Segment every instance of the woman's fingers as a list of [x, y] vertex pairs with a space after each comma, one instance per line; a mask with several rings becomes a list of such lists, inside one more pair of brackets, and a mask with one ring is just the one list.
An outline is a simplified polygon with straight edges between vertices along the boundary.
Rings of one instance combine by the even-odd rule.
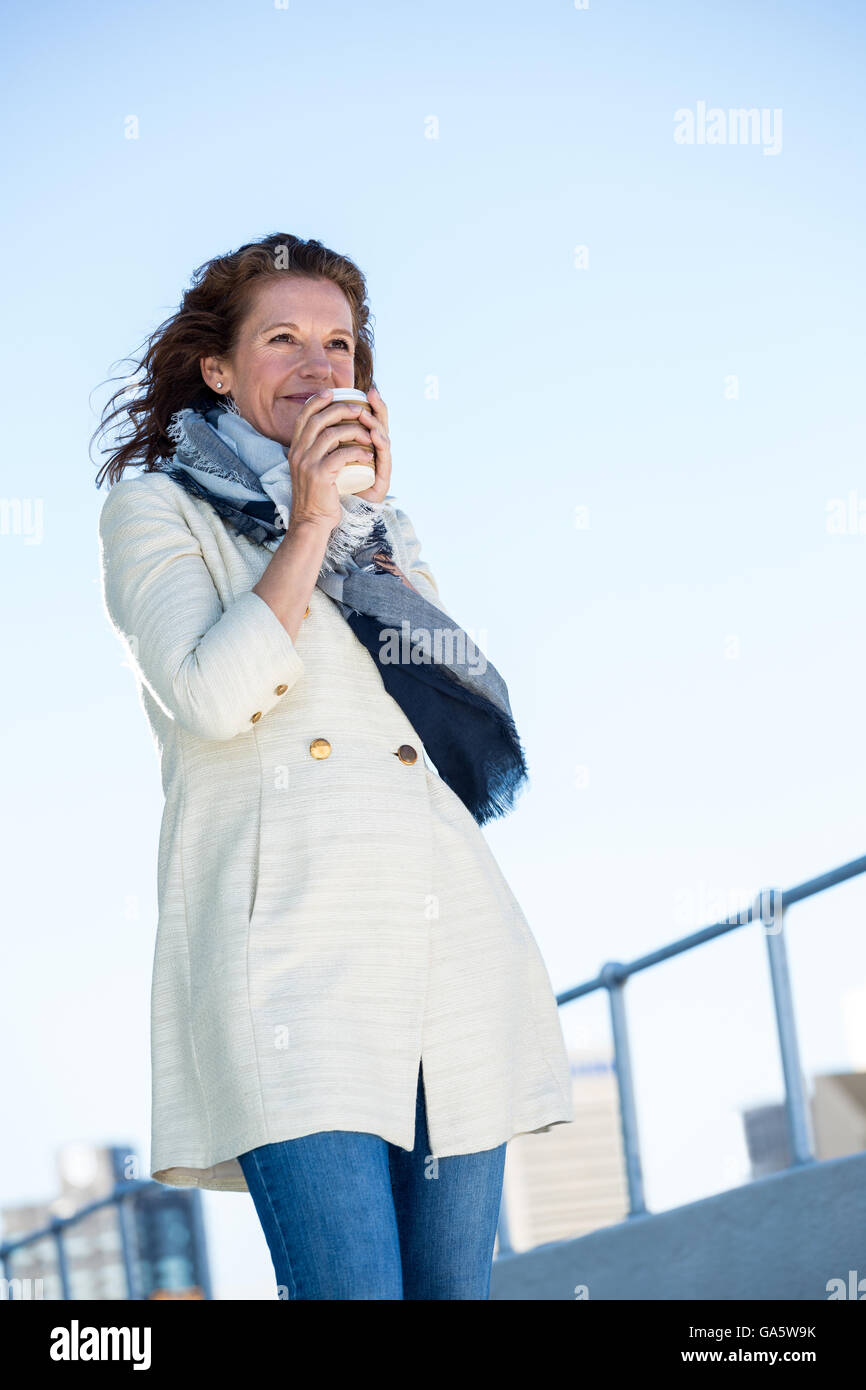
[[363, 449], [368, 459], [374, 457], [374, 447], [369, 428], [355, 418], [329, 425], [321, 429], [311, 438], [301, 435], [295, 443], [293, 452], [299, 466], [315, 467], [326, 461], [333, 463], [345, 457], [346, 448]]
[[[297, 516], [325, 516], [332, 526], [338, 524], [341, 514], [341, 504], [335, 481], [350, 455], [369, 460], [372, 451], [368, 429], [358, 423], [359, 408], [357, 404], [330, 401], [328, 397], [314, 396], [304, 404], [296, 422], [289, 454], [289, 462], [292, 481], [292, 512]], [[340, 449], [341, 438], [349, 447]]]
[[369, 428], [378, 432], [381, 439], [388, 440], [388, 412], [385, 404], [375, 387], [371, 387], [368, 393], [368, 404], [362, 409], [360, 417]]
[[377, 389], [371, 386], [368, 392], [368, 405], [361, 410], [360, 421], [369, 428], [371, 438], [375, 448], [376, 481], [372, 487], [356, 495], [367, 501], [383, 501], [389, 489], [392, 467], [387, 408]]
[[320, 489], [324, 486], [326, 496], [334, 491], [334, 483], [342, 468], [349, 463], [368, 462], [375, 468], [375, 485], [356, 495], [370, 501], [383, 501], [389, 489], [391, 476], [391, 458], [387, 408], [376, 387], [370, 387], [367, 403], [333, 402], [329, 396], [312, 396], [303, 406], [296, 423], [289, 458], [299, 501], [314, 498], [327, 505]]
[[[296, 422], [292, 447], [306, 452], [312, 449], [325, 431], [341, 425], [346, 426], [357, 424], [363, 406], [358, 402], [333, 402], [328, 399], [314, 396], [303, 405]], [[325, 451], [324, 449], [319, 452], [319, 458]], [[333, 440], [330, 447], [334, 447]]]

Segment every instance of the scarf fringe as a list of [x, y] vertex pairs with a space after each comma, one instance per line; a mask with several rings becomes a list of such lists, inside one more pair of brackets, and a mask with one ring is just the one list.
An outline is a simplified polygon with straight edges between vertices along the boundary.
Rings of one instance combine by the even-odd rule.
[[[515, 799], [528, 782], [529, 774], [525, 753], [512, 715], [500, 709], [474, 691], [461, 687], [461, 701], [482, 710], [498, 724], [508, 745], [506, 758], [501, 756], [482, 758], [481, 763], [484, 772], [485, 794], [480, 797], [469, 798], [465, 801], [479, 825], [508, 814], [514, 809]], [[454, 674], [445, 667], [438, 668], [450, 676]], [[460, 795], [464, 789], [453, 787]]]
[[[247, 479], [228, 466], [216, 468], [212, 457], [191, 439], [186, 429], [184, 415], [197, 413], [188, 409], [175, 412], [165, 430], [175, 445], [175, 452], [181, 451], [185, 459], [207, 472], [224, 477], [243, 485], [247, 485]], [[211, 494], [204, 493], [209, 498]]]
[[324, 575], [343, 569], [356, 552], [376, 539], [391, 553], [390, 542], [386, 533], [382, 516], [383, 502], [374, 502], [351, 495], [341, 499], [342, 519], [330, 536], [320, 573]]

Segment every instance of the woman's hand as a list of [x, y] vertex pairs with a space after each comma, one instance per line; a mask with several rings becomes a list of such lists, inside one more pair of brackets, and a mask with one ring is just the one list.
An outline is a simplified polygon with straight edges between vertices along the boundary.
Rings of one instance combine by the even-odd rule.
[[374, 386], [367, 393], [370, 405], [362, 408], [359, 419], [361, 424], [368, 427], [375, 450], [375, 460], [376, 478], [374, 485], [356, 495], [365, 500], [373, 502], [383, 501], [389, 489], [392, 463], [388, 430], [388, 413], [387, 408], [378, 391]]
[[[341, 501], [336, 485], [338, 475], [347, 463], [374, 463], [375, 455], [369, 428], [358, 420], [360, 415], [371, 413], [359, 402], [330, 402], [328, 398], [316, 395], [304, 404], [297, 418], [288, 455], [291, 481], [292, 501], [287, 530], [310, 524], [320, 527], [329, 535], [342, 519]], [[363, 496], [368, 496], [375, 490], [371, 487]], [[382, 497], [387, 489], [387, 482], [382, 491]], [[390, 456], [387, 470], [390, 477]]]

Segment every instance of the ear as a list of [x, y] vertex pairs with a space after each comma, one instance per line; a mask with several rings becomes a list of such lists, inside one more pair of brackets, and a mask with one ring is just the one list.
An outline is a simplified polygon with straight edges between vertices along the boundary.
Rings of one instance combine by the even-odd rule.
[[221, 358], [210, 356], [200, 358], [200, 367], [205, 383], [218, 394], [228, 394], [231, 389], [231, 375]]

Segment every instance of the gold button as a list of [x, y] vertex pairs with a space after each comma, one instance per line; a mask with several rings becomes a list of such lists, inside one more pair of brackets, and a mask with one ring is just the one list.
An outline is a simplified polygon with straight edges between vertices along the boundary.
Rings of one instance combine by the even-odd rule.
[[397, 750], [397, 755], [402, 762], [409, 765], [413, 764], [417, 759], [417, 751], [410, 745], [404, 744]]
[[323, 759], [328, 757], [331, 752], [331, 745], [325, 738], [317, 738], [310, 744], [310, 752], [313, 757], [317, 759]]
[[251, 717], [251, 722], [256, 723], [261, 717], [263, 712], [259, 711], [254, 713]]
[[309, 615], [310, 613], [310, 609], [308, 605], [307, 607], [304, 616], [305, 620]]
[[289, 687], [285, 684], [281, 684], [276, 687], [275, 692], [280, 695], [284, 694]]

